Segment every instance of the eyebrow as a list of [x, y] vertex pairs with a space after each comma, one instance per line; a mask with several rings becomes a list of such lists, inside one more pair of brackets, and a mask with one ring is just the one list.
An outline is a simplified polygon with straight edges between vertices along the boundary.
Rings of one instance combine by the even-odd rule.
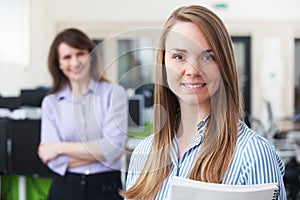
[[[168, 52], [176, 51], [180, 52], [185, 53], [188, 51], [184, 49], [175, 48], [171, 48], [173, 49], [168, 50]], [[204, 50], [200, 53], [202, 54], [203, 53], [209, 53], [214, 51], [211, 49], [206, 49], [208, 50]]]
[[186, 53], [187, 51], [183, 49], [175, 48], [171, 48], [173, 49], [168, 50], [168, 52], [175, 51]]

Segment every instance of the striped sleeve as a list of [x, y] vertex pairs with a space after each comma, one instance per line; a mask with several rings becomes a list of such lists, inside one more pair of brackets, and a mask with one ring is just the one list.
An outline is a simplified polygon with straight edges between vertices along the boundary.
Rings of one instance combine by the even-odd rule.
[[274, 149], [270, 147], [271, 146], [267, 142], [260, 138], [252, 137], [249, 141], [247, 147], [244, 152], [243, 161], [244, 170], [243, 174], [248, 174], [247, 179], [244, 178], [245, 184], [256, 184], [272, 182], [279, 182], [281, 175], [279, 164], [282, 165], [282, 163], [278, 163], [277, 155]]
[[285, 171], [284, 165], [281, 159], [276, 152], [274, 147], [271, 142], [260, 136], [256, 134], [244, 124], [240, 123], [238, 132], [239, 132], [238, 138], [233, 159], [226, 175], [223, 180], [224, 184], [244, 185], [261, 184], [266, 183], [270, 183], [274, 182], [278, 184], [280, 191], [280, 195], [279, 200], [287, 200], [283, 179]]
[[141, 174], [147, 159], [152, 146], [153, 136], [149, 136], [149, 137], [140, 142], [137, 146], [133, 151], [131, 156], [128, 171], [126, 181], [126, 190], [127, 190], [133, 186], [140, 174]]
[[[260, 184], [265, 183], [277, 183], [279, 187], [280, 191], [280, 195], [279, 200], [286, 200], [286, 196], [285, 191], [283, 180], [284, 170], [284, 165], [279, 157], [276, 152], [272, 144], [265, 139], [260, 136], [256, 135], [252, 135], [248, 138], [244, 140], [247, 141], [245, 148], [240, 148], [241, 152], [240, 153], [242, 159], [240, 159], [241, 164], [240, 173], [240, 183], [244, 185]], [[234, 168], [238, 169], [238, 167], [232, 166], [233, 170]]]

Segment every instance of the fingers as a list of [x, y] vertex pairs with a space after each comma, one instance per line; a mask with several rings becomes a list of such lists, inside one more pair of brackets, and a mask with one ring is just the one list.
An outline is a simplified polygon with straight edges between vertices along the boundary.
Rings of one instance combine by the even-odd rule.
[[50, 160], [46, 157], [48, 157], [45, 149], [43, 144], [40, 144], [38, 148], [38, 153], [37, 151], [38, 155], [43, 163], [45, 164]]

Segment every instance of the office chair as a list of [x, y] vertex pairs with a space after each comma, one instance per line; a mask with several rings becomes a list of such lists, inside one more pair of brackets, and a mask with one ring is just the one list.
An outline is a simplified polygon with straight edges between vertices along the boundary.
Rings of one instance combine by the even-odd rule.
[[278, 127], [273, 114], [272, 107], [270, 101], [266, 101], [266, 107], [268, 116], [268, 120], [265, 124], [260, 120], [250, 115], [248, 115], [248, 118], [251, 125], [251, 127], [255, 132], [268, 139], [273, 139], [276, 134], [278, 130]]

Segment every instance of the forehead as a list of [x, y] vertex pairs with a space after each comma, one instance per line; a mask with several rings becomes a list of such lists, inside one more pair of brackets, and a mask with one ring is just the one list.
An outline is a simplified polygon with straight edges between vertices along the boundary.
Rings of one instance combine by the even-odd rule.
[[66, 54], [68, 53], [80, 51], [80, 49], [75, 48], [69, 45], [64, 42], [63, 42], [59, 44], [58, 49], [57, 49], [59, 54]]
[[201, 30], [198, 26], [191, 22], [177, 22], [172, 28], [168, 34], [166, 40], [166, 47], [167, 49], [178, 48], [188, 49], [193, 48], [200, 49], [204, 50], [211, 49], [211, 45], [208, 42], [206, 38]]

